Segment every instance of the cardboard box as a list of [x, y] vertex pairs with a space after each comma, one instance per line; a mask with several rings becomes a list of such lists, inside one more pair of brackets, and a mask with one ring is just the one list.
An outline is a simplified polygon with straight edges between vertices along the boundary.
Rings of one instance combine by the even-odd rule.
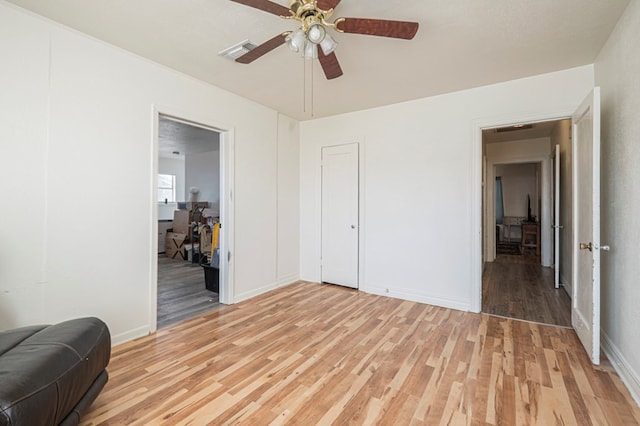
[[187, 234], [187, 236], [190, 232], [190, 212], [187, 210], [174, 210], [173, 231], [174, 233]]
[[165, 247], [165, 255], [169, 258], [180, 260], [186, 260], [186, 254], [184, 248], [184, 244], [188, 234], [183, 233], [169, 232], [166, 234]]

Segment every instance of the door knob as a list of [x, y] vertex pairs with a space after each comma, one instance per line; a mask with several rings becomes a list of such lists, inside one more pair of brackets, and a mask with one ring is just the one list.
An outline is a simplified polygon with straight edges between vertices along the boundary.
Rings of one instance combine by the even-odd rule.
[[580, 243], [580, 250], [587, 250], [587, 248], [590, 252], [593, 250], [593, 246], [591, 242], [587, 243], [589, 244], [585, 243]]
[[351, 225], [351, 229], [355, 229], [357, 227], [355, 225]]

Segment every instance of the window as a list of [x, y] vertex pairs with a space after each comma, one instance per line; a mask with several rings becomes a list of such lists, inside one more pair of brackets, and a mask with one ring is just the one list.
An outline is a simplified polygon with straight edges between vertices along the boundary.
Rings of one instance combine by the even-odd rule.
[[176, 196], [175, 187], [176, 175], [160, 174], [158, 176], [158, 201], [163, 203], [172, 202], [172, 203], [176, 201]]

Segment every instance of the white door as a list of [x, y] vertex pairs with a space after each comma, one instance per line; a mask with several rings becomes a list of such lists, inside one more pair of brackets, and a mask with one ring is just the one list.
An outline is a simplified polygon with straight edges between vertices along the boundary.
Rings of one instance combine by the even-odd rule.
[[555, 148], [554, 169], [554, 222], [553, 226], [554, 230], [554, 258], [555, 288], [558, 289], [560, 284], [560, 230], [562, 227], [560, 223], [560, 179], [560, 145], [556, 144]]
[[358, 143], [322, 148], [322, 202], [321, 212], [322, 216], [321, 235], [321, 281], [353, 288], [358, 288], [359, 194], [359, 166]]
[[572, 325], [594, 364], [600, 364], [600, 288], [600, 246], [600, 92], [597, 86], [573, 115], [573, 138], [572, 142], [573, 160], [573, 241], [574, 247], [572, 259], [574, 274], [572, 301]]

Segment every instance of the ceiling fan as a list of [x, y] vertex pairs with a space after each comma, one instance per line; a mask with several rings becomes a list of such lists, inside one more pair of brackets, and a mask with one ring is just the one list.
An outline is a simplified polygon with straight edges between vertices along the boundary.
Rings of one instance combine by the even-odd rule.
[[332, 22], [328, 20], [341, 0], [289, 0], [289, 8], [268, 0], [230, 0], [235, 2], [259, 9], [279, 16], [285, 19], [293, 19], [301, 23], [300, 28], [294, 31], [285, 32], [276, 36], [236, 59], [238, 63], [248, 64], [286, 43], [292, 51], [301, 53], [306, 59], [318, 59], [327, 79], [334, 79], [344, 74], [334, 52], [337, 44], [327, 30], [331, 28], [339, 32], [396, 38], [409, 40], [414, 38], [420, 24], [412, 22], [360, 18], [339, 18]]

